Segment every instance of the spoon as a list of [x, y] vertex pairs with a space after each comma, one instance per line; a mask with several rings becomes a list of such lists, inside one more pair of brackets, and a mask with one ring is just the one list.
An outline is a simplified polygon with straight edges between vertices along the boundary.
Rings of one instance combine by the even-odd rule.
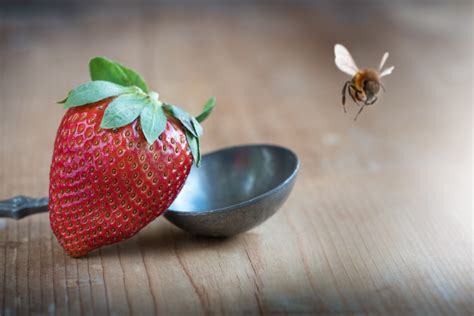
[[[275, 213], [287, 198], [293, 187], [299, 167], [299, 162], [295, 153], [283, 147], [272, 145], [243, 145], [223, 149], [204, 155], [199, 168], [193, 167], [182, 190], [174, 202], [164, 214], [165, 218], [178, 227], [188, 232], [199, 235], [217, 237], [232, 236], [246, 231], [262, 223]], [[0, 201], [0, 217], [7, 217], [18, 219], [36, 213], [47, 212], [47, 198], [34, 198], [23, 196], [18, 196], [8, 200]]]

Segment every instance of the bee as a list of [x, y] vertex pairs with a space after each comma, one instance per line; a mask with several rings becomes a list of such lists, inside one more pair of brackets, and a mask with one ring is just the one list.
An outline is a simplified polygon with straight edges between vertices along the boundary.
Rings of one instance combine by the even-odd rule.
[[370, 69], [359, 69], [348, 50], [342, 44], [336, 44], [334, 49], [335, 53], [335, 63], [339, 70], [352, 76], [352, 79], [346, 82], [345, 83], [342, 90], [342, 103], [345, 114], [346, 112], [345, 102], [346, 98], [346, 92], [348, 92], [354, 102], [361, 107], [354, 119], [354, 122], [366, 106], [374, 104], [377, 100], [377, 96], [381, 87], [385, 93], [385, 89], [379, 79], [392, 73], [394, 66], [382, 69], [389, 55], [386, 51], [380, 62], [378, 70]]

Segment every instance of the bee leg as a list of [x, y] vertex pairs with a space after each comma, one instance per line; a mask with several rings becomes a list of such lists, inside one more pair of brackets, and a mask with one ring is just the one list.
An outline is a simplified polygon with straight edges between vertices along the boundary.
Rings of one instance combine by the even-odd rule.
[[356, 121], [360, 113], [361, 113], [365, 106], [365, 105], [366, 104], [362, 105], [361, 109], [359, 110], [354, 119], [354, 121]]
[[344, 111], [344, 113], [347, 113], [345, 105], [346, 96], [347, 88], [348, 90], [348, 85], [351, 84], [351, 81], [347, 81], [344, 85], [342, 91], [342, 103]]
[[365, 105], [370, 105], [374, 104], [377, 100], [379, 98], [375, 97], [370, 103], [365, 103]]
[[[361, 105], [359, 104], [357, 99], [356, 99], [352, 93], [349, 93], [349, 94], [354, 102], [355, 103], [359, 106]], [[355, 90], [356, 92], [356, 94], [359, 90], [353, 85], [349, 85], [348, 89], [352, 89], [351, 88]]]
[[[364, 92], [363, 91], [358, 89], [357, 87], [353, 86], [356, 92], [357, 97], [359, 97], [359, 95], [363, 95]], [[360, 106], [359, 103], [358, 105]], [[359, 98], [358, 100], [360, 100]]]
[[385, 87], [380, 83], [379, 83], [383, 90], [383, 92], [386, 92]]

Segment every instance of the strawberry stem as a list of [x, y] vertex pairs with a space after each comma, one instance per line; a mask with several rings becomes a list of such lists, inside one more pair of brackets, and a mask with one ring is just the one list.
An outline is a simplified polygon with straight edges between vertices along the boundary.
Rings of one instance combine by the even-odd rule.
[[159, 94], [157, 92], [153, 91], [152, 91], [148, 94], [151, 99], [160, 103], [162, 102], [159, 102]]

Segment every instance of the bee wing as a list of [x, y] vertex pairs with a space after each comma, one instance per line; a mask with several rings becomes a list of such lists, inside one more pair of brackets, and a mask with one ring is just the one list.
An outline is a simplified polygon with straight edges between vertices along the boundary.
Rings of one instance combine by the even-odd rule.
[[352, 76], [354, 76], [357, 72], [359, 70], [351, 55], [347, 49], [342, 45], [340, 44], [336, 44], [334, 49], [335, 55], [335, 63], [339, 70]]
[[392, 73], [392, 72], [394, 68], [394, 66], [392, 66], [390, 67], [385, 69], [381, 72], [379, 76], [382, 77], [386, 76]]
[[389, 56], [389, 53], [387, 52], [386, 51], [382, 58], [379, 66], [379, 71], [381, 71], [385, 63]]

